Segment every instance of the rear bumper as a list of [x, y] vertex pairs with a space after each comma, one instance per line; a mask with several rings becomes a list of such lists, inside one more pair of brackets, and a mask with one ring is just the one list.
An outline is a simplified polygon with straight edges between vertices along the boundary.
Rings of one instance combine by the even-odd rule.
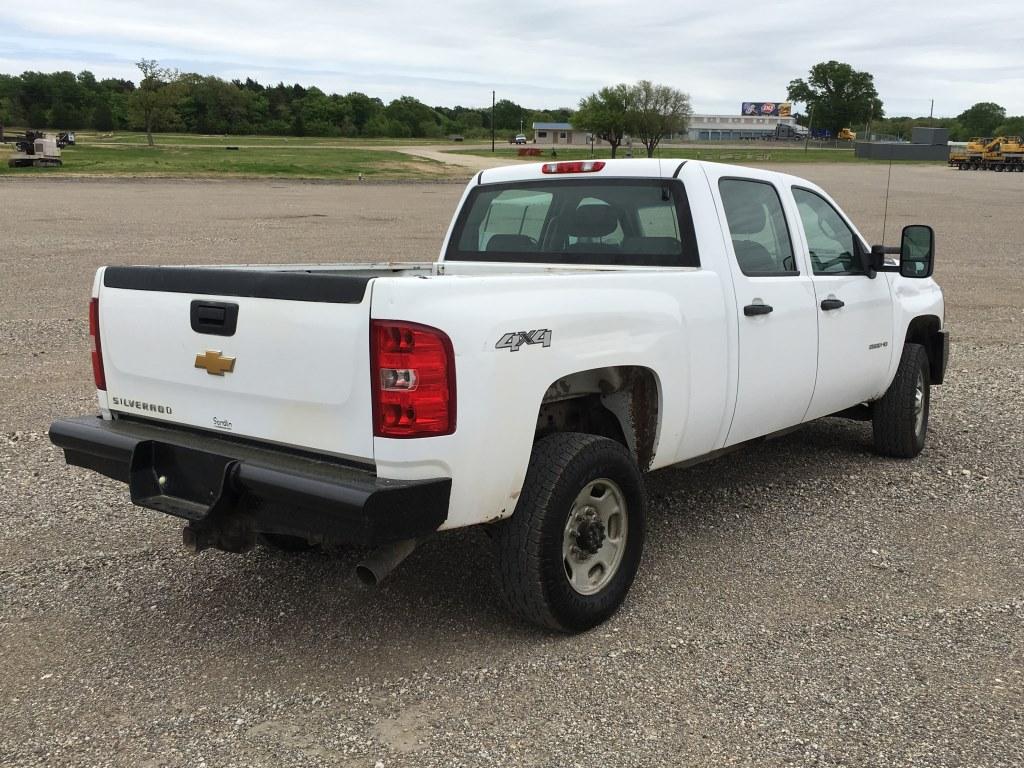
[[276, 447], [237, 441], [198, 431], [126, 419], [110, 421], [88, 416], [54, 422], [49, 431], [51, 441], [63, 450], [68, 464], [85, 467], [127, 484], [135, 504], [188, 520], [193, 530], [222, 532], [236, 544], [222, 548], [246, 549], [259, 533], [285, 534], [317, 541], [372, 545], [425, 536], [437, 530], [447, 518], [451, 478], [408, 481], [381, 479], [368, 470]]

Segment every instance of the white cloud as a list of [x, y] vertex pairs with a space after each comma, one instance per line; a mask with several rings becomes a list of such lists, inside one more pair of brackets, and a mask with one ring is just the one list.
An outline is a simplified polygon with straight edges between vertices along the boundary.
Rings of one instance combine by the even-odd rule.
[[360, 90], [387, 100], [407, 93], [431, 104], [485, 105], [491, 93], [534, 107], [570, 106], [603, 84], [647, 78], [690, 91], [697, 111], [734, 113], [743, 99], [782, 100], [789, 80], [802, 76], [817, 61], [836, 59], [873, 73], [888, 114], [923, 114], [934, 97], [937, 115], [953, 115], [980, 100], [998, 101], [1012, 114], [1024, 114], [1024, 56], [1014, 24], [993, 24], [993, 19], [1006, 18], [1004, 3], [981, 2], [959, 10], [916, 2], [895, 5], [872, 0], [854, 4], [810, 4], [788, 0], [772, 4], [737, 0], [726, 6], [690, 9], [681, 4], [631, 5], [620, 0], [483, 2], [452, 0], [444, 4], [398, 0], [353, 3], [322, 0], [290, 4], [267, 0], [181, 0], [172, 6], [111, 0], [79, 0], [40, 20], [38, 6], [8, 4], [0, 21], [0, 71], [90, 69], [98, 76], [137, 77], [134, 60], [154, 57], [166, 65], [229, 78], [253, 76], [264, 82], [299, 82], [338, 92]]

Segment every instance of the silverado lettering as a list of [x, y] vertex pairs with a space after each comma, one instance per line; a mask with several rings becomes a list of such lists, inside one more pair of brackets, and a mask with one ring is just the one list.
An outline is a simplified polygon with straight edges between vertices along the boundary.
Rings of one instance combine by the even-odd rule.
[[110, 398], [111, 405], [132, 409], [169, 415], [173, 415], [173, 409], [169, 406], [149, 403], [132, 399], [127, 399], [120, 397], [114, 396]]

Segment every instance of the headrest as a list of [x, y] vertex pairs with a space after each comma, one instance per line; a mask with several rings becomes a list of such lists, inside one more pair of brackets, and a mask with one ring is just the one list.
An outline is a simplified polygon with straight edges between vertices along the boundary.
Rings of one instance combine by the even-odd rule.
[[618, 217], [611, 206], [603, 204], [587, 204], [577, 208], [573, 215], [569, 228], [569, 235], [579, 238], [598, 238], [606, 236], [615, 231], [619, 224]]
[[491, 252], [526, 252], [536, 250], [536, 245], [528, 236], [519, 234], [496, 234], [491, 236], [486, 245], [486, 251]]
[[649, 255], [680, 255], [682, 249], [681, 242], [673, 237], [641, 237], [635, 236], [624, 239], [622, 250], [626, 253]]
[[723, 194], [723, 202], [727, 217], [728, 224], [732, 235], [747, 235], [759, 233], [766, 227], [766, 215], [764, 206], [758, 203], [741, 200], [731, 200]]

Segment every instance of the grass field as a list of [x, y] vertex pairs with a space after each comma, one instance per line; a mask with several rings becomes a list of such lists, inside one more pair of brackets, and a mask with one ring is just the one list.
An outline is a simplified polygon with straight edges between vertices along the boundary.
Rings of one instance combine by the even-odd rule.
[[[311, 137], [256, 135], [229, 136], [225, 135], [205, 135], [178, 133], [153, 134], [157, 145], [222, 146], [264, 147], [268, 146], [337, 147], [411, 146], [446, 143], [444, 139], [426, 139]], [[123, 132], [107, 133], [77, 132], [76, 137], [79, 146], [132, 144], [143, 146], [147, 144], [146, 134], [142, 132]]]
[[[861, 162], [854, 158], [853, 149], [810, 149], [805, 152], [802, 147], [765, 147], [737, 148], [723, 147], [697, 148], [690, 146], [669, 145], [657, 148], [654, 157], [697, 159], [728, 163], [805, 162]], [[557, 156], [552, 156], [552, 147], [543, 147], [541, 157], [519, 157], [517, 147], [502, 146], [497, 148], [493, 156], [515, 160], [545, 161], [550, 159], [579, 160], [594, 157], [600, 159], [610, 158], [610, 149], [597, 149], [592, 155], [590, 149], [583, 147], [556, 147]], [[467, 149], [453, 152], [492, 157], [491, 150]], [[633, 146], [633, 158], [646, 157], [646, 150], [641, 146]], [[616, 157], [626, 158], [626, 151], [620, 147]]]
[[[290, 178], [337, 180], [356, 180], [361, 173], [364, 178], [382, 180], [416, 180], [464, 178], [473, 171], [455, 166], [458, 155], [473, 155], [512, 162], [534, 162], [554, 159], [571, 160], [591, 158], [588, 147], [556, 147], [556, 157], [547, 146], [538, 157], [519, 157], [517, 147], [501, 143], [493, 154], [485, 146], [467, 147], [437, 140], [368, 139], [262, 136], [207, 136], [183, 134], [156, 134], [156, 147], [147, 147], [145, 133], [94, 134], [80, 131], [77, 146], [64, 150], [62, 168], [32, 169], [9, 169], [5, 161], [12, 145], [0, 143], [0, 175], [21, 175], [30, 174], [144, 176], [198, 178], [215, 177]], [[658, 148], [655, 156], [707, 160], [737, 164], [884, 162], [871, 160], [855, 161], [852, 149], [808, 149], [797, 146], [706, 147], [669, 145]], [[452, 165], [433, 159], [396, 151], [397, 146], [428, 146], [453, 155]], [[609, 149], [598, 149], [594, 158], [610, 158]], [[633, 146], [633, 157], [645, 157], [643, 146]], [[620, 148], [618, 157], [626, 157], [626, 150]]]
[[369, 179], [400, 179], [411, 180], [445, 178], [455, 175], [456, 169], [434, 161], [398, 152], [354, 146], [294, 147], [275, 145], [229, 150], [219, 147], [158, 145], [152, 148], [141, 145], [120, 145], [106, 146], [84, 142], [63, 151], [61, 168], [12, 169], [7, 167], [8, 145], [0, 145], [0, 175], [49, 174], [59, 175], [74, 174], [179, 177], [276, 177], [345, 180], [356, 180], [360, 174]]

